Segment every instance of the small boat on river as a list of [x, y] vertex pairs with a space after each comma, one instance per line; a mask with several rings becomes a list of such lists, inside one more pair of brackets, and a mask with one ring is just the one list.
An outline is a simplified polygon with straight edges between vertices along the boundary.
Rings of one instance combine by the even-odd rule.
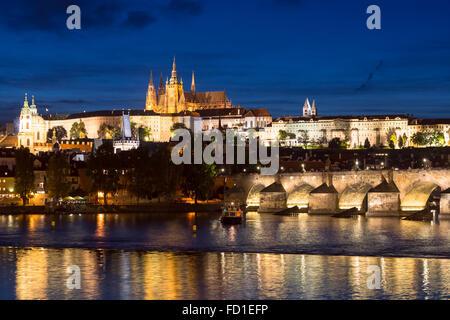
[[220, 219], [223, 225], [224, 224], [241, 224], [245, 218], [245, 206], [240, 205], [237, 203], [232, 202], [223, 206], [221, 218]]

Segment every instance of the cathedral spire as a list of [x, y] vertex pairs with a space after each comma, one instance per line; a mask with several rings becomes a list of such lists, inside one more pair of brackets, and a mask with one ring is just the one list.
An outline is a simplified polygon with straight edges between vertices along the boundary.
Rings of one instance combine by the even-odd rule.
[[309, 98], [307, 97], [304, 104], [303, 109], [303, 116], [306, 117], [311, 115], [311, 106], [309, 100]]
[[311, 115], [315, 116], [317, 115], [317, 111], [316, 102], [314, 98], [312, 103], [311, 110]]
[[193, 93], [195, 93], [195, 85], [194, 70], [192, 73], [191, 91]]
[[163, 75], [161, 71], [160, 83], [159, 84], [158, 91], [158, 95], [164, 95], [165, 91], [164, 86]]
[[178, 80], [177, 75], [176, 66], [175, 57], [174, 57], [172, 73], [172, 75], [170, 79], [170, 84], [178, 84]]
[[155, 87], [153, 82], [153, 78], [152, 71], [151, 72], [150, 81], [148, 87], [146, 98], [146, 106], [145, 104], [146, 110], [150, 110], [154, 109], [157, 103], [156, 92]]
[[28, 108], [29, 107], [28, 102], [28, 100], [27, 93], [25, 93], [24, 105], [22, 106]]

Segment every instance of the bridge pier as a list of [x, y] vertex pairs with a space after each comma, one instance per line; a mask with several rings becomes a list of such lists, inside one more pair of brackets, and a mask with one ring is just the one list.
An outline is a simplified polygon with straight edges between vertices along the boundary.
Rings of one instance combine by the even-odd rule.
[[439, 219], [446, 220], [450, 220], [450, 188], [446, 190], [445, 189], [442, 193], [441, 191], [440, 208]]
[[260, 191], [260, 202], [259, 206], [258, 213], [274, 213], [279, 212], [287, 208], [287, 200], [286, 191], [281, 183], [277, 182], [272, 183], [272, 184]]
[[333, 185], [328, 186], [325, 182], [322, 185], [315, 189], [310, 192], [309, 199], [309, 205], [308, 214], [322, 214], [327, 215], [334, 214], [338, 212], [338, 193]]
[[400, 214], [400, 191], [392, 180], [388, 183], [384, 177], [382, 183], [368, 191], [368, 209], [366, 213], [366, 217], [379, 217], [394, 216], [398, 217]]

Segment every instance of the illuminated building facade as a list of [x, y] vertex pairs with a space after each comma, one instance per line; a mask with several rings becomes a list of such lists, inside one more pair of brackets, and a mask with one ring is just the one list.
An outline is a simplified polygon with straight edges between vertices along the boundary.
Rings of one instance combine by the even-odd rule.
[[281, 117], [274, 120], [271, 126], [266, 127], [263, 135], [267, 144], [275, 140], [279, 140], [279, 136], [280, 130], [288, 133], [292, 136], [281, 143], [290, 146], [304, 145], [304, 140], [321, 145], [327, 145], [333, 138], [338, 138], [342, 141], [347, 141], [349, 148], [355, 149], [359, 147], [364, 146], [367, 140], [371, 146], [389, 146], [389, 136], [394, 134], [398, 137], [406, 137], [405, 146], [413, 146], [412, 138], [414, 134], [420, 131], [431, 131], [436, 130], [443, 133], [445, 142], [444, 145], [449, 145], [450, 139], [450, 119], [418, 119], [412, 118], [408, 115], [390, 115], [326, 116], [319, 116], [317, 113], [317, 107], [315, 101], [310, 106], [308, 98], [303, 107], [302, 112], [303, 116], [293, 117]]

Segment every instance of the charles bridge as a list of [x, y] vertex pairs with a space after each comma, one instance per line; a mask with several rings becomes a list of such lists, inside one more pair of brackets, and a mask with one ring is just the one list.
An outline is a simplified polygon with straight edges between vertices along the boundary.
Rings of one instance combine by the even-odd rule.
[[282, 173], [275, 176], [267, 176], [256, 174], [240, 174], [227, 177], [227, 186], [234, 186], [227, 194], [228, 198], [233, 192], [241, 195], [241, 199], [246, 202], [247, 206], [258, 207], [260, 212], [276, 212], [288, 207], [298, 206], [312, 214], [332, 214], [347, 209], [356, 207], [361, 212], [365, 212], [367, 216], [398, 216], [404, 213], [423, 210], [428, 207], [433, 199], [439, 199], [437, 207], [440, 212], [440, 217], [450, 217], [450, 169], [411, 169], [409, 170], [377, 170], [326, 172]]

